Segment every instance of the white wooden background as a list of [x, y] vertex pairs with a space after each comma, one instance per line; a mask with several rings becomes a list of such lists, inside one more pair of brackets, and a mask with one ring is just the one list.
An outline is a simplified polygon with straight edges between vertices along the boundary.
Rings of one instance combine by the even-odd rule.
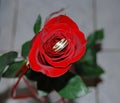
[[[33, 37], [33, 25], [35, 21], [38, 14], [41, 14], [43, 20], [52, 12], [58, 10], [62, 8], [66, 8], [65, 13], [75, 20], [79, 26], [86, 34], [86, 36], [94, 30], [97, 29], [104, 28], [105, 30], [105, 38], [103, 42], [103, 51], [99, 53], [98, 58], [98, 63], [104, 68], [106, 73], [102, 76], [103, 82], [96, 88], [91, 88], [92, 92], [90, 93], [86, 96], [79, 99], [75, 100], [75, 103], [120, 103], [120, 49], [120, 0], [0, 0], [0, 54], [11, 50], [16, 50], [20, 52], [20, 48], [21, 44], [30, 39]], [[14, 80], [10, 80], [2, 79], [0, 83], [0, 99], [0, 103], [22, 103], [20, 102], [27, 103], [37, 103], [39, 102], [33, 99], [19, 100], [14, 100], [10, 98], [9, 97], [9, 91], [5, 91], [14, 84]], [[1, 101], [4, 98], [6, 98], [5, 101]]]

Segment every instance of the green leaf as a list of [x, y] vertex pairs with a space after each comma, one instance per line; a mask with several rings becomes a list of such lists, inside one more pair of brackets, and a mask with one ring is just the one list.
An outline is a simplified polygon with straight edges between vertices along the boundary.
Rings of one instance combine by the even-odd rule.
[[93, 33], [88, 36], [87, 41], [88, 41], [87, 44], [87, 48], [94, 45], [98, 40], [102, 40], [104, 37], [104, 30], [102, 28], [101, 30], [97, 30]]
[[104, 37], [104, 30], [102, 29], [95, 31], [96, 39], [97, 40], [102, 40]]
[[85, 55], [78, 61], [75, 63], [79, 64], [82, 63], [86, 63], [92, 65], [96, 65], [96, 53], [94, 49], [95, 48], [90, 47], [92, 48], [87, 48]]
[[34, 33], [36, 34], [40, 31], [41, 27], [41, 16], [39, 14], [34, 25]]
[[98, 77], [105, 72], [104, 71], [100, 66], [97, 66], [99, 65], [94, 66], [86, 64], [81, 64], [81, 65], [76, 67], [76, 70], [79, 75], [85, 77]]
[[14, 78], [19, 69], [22, 67], [25, 62], [26, 61], [18, 61], [20, 62], [15, 62], [10, 65], [3, 75], [3, 77], [10, 78]]
[[47, 96], [49, 94], [41, 90], [38, 90], [38, 91], [39, 96], [43, 97], [41, 96]]
[[78, 98], [87, 94], [88, 92], [89, 94], [89, 90], [86, 86], [82, 80], [79, 76], [77, 76], [73, 77], [73, 78], [69, 80], [68, 84], [61, 90], [60, 89], [59, 94], [63, 97], [68, 98], [66, 99], [71, 99]]
[[25, 42], [22, 46], [22, 56], [26, 59], [28, 55], [30, 49], [31, 41], [32, 40]]
[[15, 59], [16, 59], [18, 54], [16, 53], [18, 52], [13, 51], [9, 52], [8, 52], [0, 56], [0, 79], [4, 70], [5, 68], [5, 67], [11, 63], [13, 63]]

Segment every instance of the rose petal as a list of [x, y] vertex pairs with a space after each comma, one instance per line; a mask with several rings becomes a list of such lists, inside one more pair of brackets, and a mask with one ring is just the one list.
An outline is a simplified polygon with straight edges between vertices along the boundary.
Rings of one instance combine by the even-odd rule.
[[[77, 31], [73, 31], [75, 32], [74, 35], [74, 39], [76, 42], [76, 47], [75, 51], [76, 49], [75, 54], [72, 59], [72, 63], [76, 62], [78, 60], [85, 54], [86, 48], [86, 44], [87, 40], [86, 42], [84, 35], [81, 31], [75, 30]], [[77, 35], [76, 36], [76, 34], [77, 34]]]
[[[66, 38], [71, 39], [71, 34], [70, 36], [71, 32], [71, 28], [72, 29], [68, 24], [64, 23], [59, 23], [61, 24], [52, 24], [48, 26], [43, 28], [42, 31], [41, 35], [42, 34], [41, 36], [43, 45], [48, 39], [51, 39], [56, 36], [57, 32], [58, 33], [63, 33], [64, 37], [68, 37]], [[57, 35], [60, 36], [59, 34]]]
[[55, 17], [50, 20], [46, 23], [44, 27], [46, 27], [52, 24], [58, 24], [63, 23], [69, 25], [71, 25], [69, 26], [73, 29], [79, 29], [75, 22], [70, 18], [69, 17], [64, 15], [60, 15], [60, 16]]

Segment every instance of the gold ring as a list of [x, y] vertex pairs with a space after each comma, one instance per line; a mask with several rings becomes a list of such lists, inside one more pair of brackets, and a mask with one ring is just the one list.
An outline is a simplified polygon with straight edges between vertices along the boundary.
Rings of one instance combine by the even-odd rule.
[[56, 53], [56, 51], [60, 51], [64, 49], [68, 44], [68, 41], [64, 38], [62, 39], [56, 43], [53, 47], [53, 49]]

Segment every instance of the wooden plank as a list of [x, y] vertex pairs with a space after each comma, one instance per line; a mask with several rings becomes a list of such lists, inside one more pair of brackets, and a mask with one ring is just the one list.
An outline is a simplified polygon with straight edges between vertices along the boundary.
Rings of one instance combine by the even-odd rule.
[[105, 73], [102, 77], [103, 81], [103, 83], [99, 85], [99, 96], [100, 98], [99, 97], [100, 102], [98, 103], [119, 103], [120, 101], [119, 95], [120, 91], [119, 87], [120, 85], [120, 68], [119, 70], [120, 64], [119, 66], [120, 62], [120, 52], [104, 52], [100, 54], [99, 53], [98, 60], [99, 64], [101, 64], [101, 66], [105, 69]]
[[108, 49], [112, 50], [110, 49], [120, 50], [120, 45], [119, 47], [120, 41], [120, 33], [119, 35], [120, 31], [120, 14], [119, 12], [120, 8], [119, 3], [120, 5], [120, 0], [97, 0], [97, 22], [98, 20], [97, 24], [98, 28], [104, 28], [105, 30], [105, 38], [103, 42], [103, 47], [104, 49]]
[[120, 79], [119, 73], [120, 71], [119, 67], [120, 55], [120, 45], [119, 47], [120, 41], [120, 34], [119, 36], [120, 28], [120, 12], [119, 14], [120, 5], [119, 7], [120, 1], [118, 0], [97, 0], [97, 12], [98, 28], [102, 28], [101, 27], [105, 29], [105, 38], [103, 44], [103, 50], [106, 50], [103, 53], [99, 54], [98, 60], [100, 64], [104, 67], [105, 71], [105, 74], [102, 76], [103, 82], [98, 88], [99, 88], [99, 103], [119, 103], [120, 101], [119, 95], [120, 89], [119, 91]]
[[0, 19], [1, 17], [0, 22], [0, 30], [1, 28], [0, 35], [0, 50], [4, 51], [9, 50], [13, 49], [12, 48], [12, 44], [11, 41], [13, 41], [12, 37], [13, 31], [13, 27], [14, 17], [14, 13], [15, 7], [14, 9], [15, 5], [15, 0], [10, 0], [12, 1], [8, 0], [1, 0], [1, 9], [0, 14], [1, 12]]

